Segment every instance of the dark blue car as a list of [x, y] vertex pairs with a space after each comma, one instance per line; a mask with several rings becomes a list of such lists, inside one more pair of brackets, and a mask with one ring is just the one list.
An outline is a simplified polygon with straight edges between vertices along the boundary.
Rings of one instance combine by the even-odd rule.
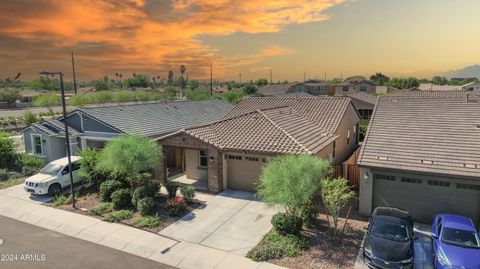
[[393, 269], [413, 268], [414, 252], [413, 222], [409, 213], [400, 209], [384, 207], [378, 207], [372, 214], [369, 224], [364, 244], [363, 251], [364, 261], [370, 268]]
[[468, 218], [460, 216], [448, 214], [438, 214], [435, 217], [432, 227], [432, 234], [435, 259], [435, 265], [437, 269], [455, 268], [476, 269], [480, 268], [480, 242], [478, 234], [472, 221]]

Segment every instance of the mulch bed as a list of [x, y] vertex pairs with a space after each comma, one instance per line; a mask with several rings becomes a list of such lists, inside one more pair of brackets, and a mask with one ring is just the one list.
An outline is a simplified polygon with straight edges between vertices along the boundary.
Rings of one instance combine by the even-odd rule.
[[[302, 255], [295, 257], [287, 257], [278, 259], [267, 261], [282, 266], [290, 268], [320, 268], [325, 269], [342, 268], [354, 268], [355, 261], [365, 233], [365, 228], [368, 224], [368, 218], [359, 215], [356, 209], [356, 202], [353, 198], [348, 205], [341, 211], [341, 217], [345, 217], [350, 206], [352, 206], [341, 242], [334, 242], [331, 237], [333, 231], [329, 227], [327, 220], [327, 216], [321, 213], [313, 227], [304, 228], [303, 233], [309, 240], [309, 249], [305, 251]], [[341, 218], [339, 222], [339, 226], [340, 232], [346, 219]], [[316, 266], [311, 265], [315, 258], [318, 262]], [[330, 223], [332, 221], [330, 216]]]
[[[170, 217], [167, 212], [166, 206], [167, 196], [162, 194], [161, 194], [156, 198], [157, 204], [157, 210], [156, 212], [161, 219], [162, 219], [162, 223], [158, 226], [153, 228], [139, 228], [134, 226], [135, 221], [141, 218], [141, 215], [137, 212], [133, 211], [133, 217], [130, 219], [121, 221], [120, 223], [127, 225], [150, 232], [157, 233], [184, 216], [204, 204], [205, 203], [194, 199], [192, 203], [187, 206], [187, 210], [184, 215], [177, 217]], [[99, 193], [90, 193], [85, 195], [81, 196], [76, 199], [76, 210], [71, 207], [71, 204], [68, 204], [56, 207], [57, 208], [76, 213], [78, 213], [98, 218], [103, 220], [107, 216], [111, 213], [106, 213], [101, 216], [96, 215], [91, 213], [89, 210], [97, 206], [102, 202], [98, 194]]]

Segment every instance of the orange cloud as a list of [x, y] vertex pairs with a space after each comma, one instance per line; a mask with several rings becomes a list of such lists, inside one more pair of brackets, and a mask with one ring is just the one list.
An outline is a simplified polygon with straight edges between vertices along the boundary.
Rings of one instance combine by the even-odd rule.
[[[265, 57], [273, 57], [295, 53], [291, 50], [276, 45], [272, 45], [253, 55], [240, 56], [226, 59], [216, 55], [217, 51], [200, 43], [198, 37], [202, 35], [223, 36], [238, 32], [252, 33], [277, 32], [288, 24], [315, 22], [327, 19], [322, 11], [346, 0], [280, 0], [276, 1], [232, 0], [179, 0], [163, 1], [141, 0], [122, 0], [110, 1], [88, 0], [67, 1], [57, 0], [19, 0], [17, 1], [0, 1], [0, 37], [13, 38], [20, 42], [43, 42], [48, 45], [50, 50], [44, 48], [43, 53], [50, 55], [34, 55], [48, 63], [49, 56], [55, 55], [55, 49], [61, 51], [71, 49], [76, 50], [79, 59], [90, 63], [92, 76], [102, 75], [93, 73], [103, 69], [134, 70], [138, 72], [168, 68], [182, 64], [196, 68], [201, 72], [201, 66], [212, 61], [220, 73], [226, 69], [236, 65], [251, 64], [259, 61]], [[6, 51], [12, 57], [26, 53], [3, 47], [0, 41], [0, 51]], [[103, 52], [96, 54], [95, 50]], [[99, 66], [93, 66], [96, 61]]]

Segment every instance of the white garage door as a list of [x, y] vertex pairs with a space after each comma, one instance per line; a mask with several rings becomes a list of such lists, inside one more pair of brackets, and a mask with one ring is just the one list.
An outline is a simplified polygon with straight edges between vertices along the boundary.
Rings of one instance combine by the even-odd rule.
[[227, 185], [229, 189], [233, 189], [238, 190], [254, 192], [255, 190], [255, 185], [258, 180], [260, 176], [265, 159], [260, 157], [249, 156], [233, 155], [227, 155]]
[[428, 223], [432, 221], [435, 214], [440, 213], [448, 213], [457, 214], [469, 217], [478, 224], [480, 219], [480, 183], [461, 181], [449, 178], [429, 178], [410, 175], [405, 175], [381, 173], [374, 173], [373, 202], [374, 208], [380, 206], [388, 206], [400, 208], [409, 211], [414, 219], [418, 221]]

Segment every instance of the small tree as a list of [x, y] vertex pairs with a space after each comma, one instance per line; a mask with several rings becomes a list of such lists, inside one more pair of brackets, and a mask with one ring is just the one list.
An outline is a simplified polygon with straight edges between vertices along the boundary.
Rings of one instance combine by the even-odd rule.
[[331, 168], [330, 162], [310, 155], [285, 155], [270, 160], [265, 166], [260, 177], [258, 192], [264, 202], [270, 205], [282, 205], [286, 210], [286, 212], [303, 218], [304, 211], [315, 195], [319, 194], [320, 188], [320, 183], [323, 178], [327, 178], [330, 174]]
[[321, 182], [321, 196], [324, 204], [327, 210], [329, 215], [332, 216], [333, 222], [333, 235], [334, 239], [338, 239], [338, 224], [340, 211], [350, 199], [354, 196], [354, 192], [350, 190], [347, 180], [340, 177], [335, 179], [323, 179]]
[[[108, 172], [116, 176], [126, 176], [130, 184], [134, 182], [140, 173], [151, 171], [159, 165], [160, 161], [161, 148], [158, 144], [147, 139], [136, 135], [122, 135], [108, 142], [105, 148], [100, 155], [97, 166], [100, 170]], [[135, 187], [133, 183], [131, 187]]]
[[15, 145], [13, 140], [8, 133], [4, 132], [0, 132], [0, 169], [7, 169], [11, 168], [14, 164], [16, 160], [17, 155], [16, 157]]
[[53, 106], [61, 105], [60, 104], [61, 101], [59, 96], [55, 94], [41, 94], [43, 95], [36, 96], [33, 101], [33, 104], [36, 106], [46, 107], [48, 110], [50, 115], [54, 115], [53, 108]]
[[265, 79], [258, 79], [256, 83], [258, 87], [262, 87], [268, 85], [268, 81]]
[[19, 91], [20, 90], [12, 89], [6, 89], [0, 92], [0, 101], [3, 101], [7, 103], [9, 107], [12, 107], [13, 104], [22, 97], [22, 96]]
[[246, 84], [243, 88], [243, 92], [247, 95], [250, 95], [256, 93], [257, 89], [254, 85], [250, 84]]
[[106, 91], [110, 90], [110, 86], [108, 80], [107, 81], [103, 80], [97, 80], [94, 82], [94, 86], [95, 90], [100, 91]]
[[196, 90], [200, 85], [198, 81], [194, 80], [190, 80], [189, 82], [188, 80], [187, 87], [188, 89], [192, 91]]

